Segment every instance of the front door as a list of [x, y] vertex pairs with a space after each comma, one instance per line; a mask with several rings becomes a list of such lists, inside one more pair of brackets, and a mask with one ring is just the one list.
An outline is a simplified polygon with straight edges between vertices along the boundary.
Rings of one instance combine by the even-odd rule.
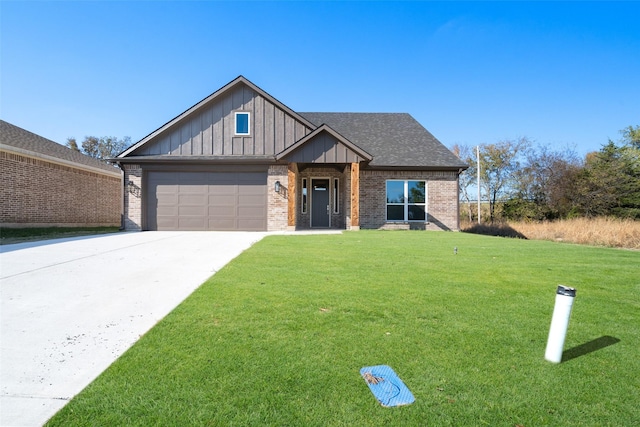
[[330, 210], [329, 201], [330, 200], [329, 193], [329, 179], [312, 179], [311, 206], [311, 227], [326, 228], [330, 227], [329, 214]]

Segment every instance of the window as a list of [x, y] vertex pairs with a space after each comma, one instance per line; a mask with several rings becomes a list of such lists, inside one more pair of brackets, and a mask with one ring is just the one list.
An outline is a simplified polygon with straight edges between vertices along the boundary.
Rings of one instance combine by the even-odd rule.
[[335, 178], [334, 177], [333, 184], [333, 213], [338, 215], [339, 211], [339, 179]]
[[307, 214], [308, 194], [307, 179], [303, 177], [302, 182], [302, 196], [301, 211], [303, 214]]
[[416, 181], [408, 180], [404, 181], [398, 180], [388, 180], [386, 183], [386, 216], [387, 221], [426, 221], [426, 181]]
[[250, 112], [235, 112], [235, 135], [249, 135], [250, 133], [249, 125], [250, 121]]

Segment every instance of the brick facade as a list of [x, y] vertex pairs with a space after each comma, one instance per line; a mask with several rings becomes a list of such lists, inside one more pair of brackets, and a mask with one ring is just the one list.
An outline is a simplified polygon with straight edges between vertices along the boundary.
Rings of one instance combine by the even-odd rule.
[[122, 193], [122, 178], [106, 173], [101, 173], [24, 155], [4, 151], [0, 151], [0, 168], [2, 179], [2, 185], [0, 189], [0, 223], [6, 227], [63, 226], [121, 226]]
[[[274, 231], [287, 230], [288, 222], [288, 205], [289, 203], [288, 165], [271, 165], [268, 170], [267, 185], [267, 202], [268, 206], [267, 219], [267, 230]], [[279, 194], [275, 192], [275, 184], [278, 180], [281, 185]]]
[[[360, 227], [364, 229], [416, 229], [439, 230], [459, 230], [458, 205], [458, 181], [456, 172], [442, 171], [380, 171], [360, 170]], [[406, 222], [400, 222], [386, 223], [386, 183], [388, 179], [413, 180], [427, 180], [427, 202], [428, 224]]]
[[125, 189], [124, 194], [124, 229], [132, 231], [142, 231], [142, 169], [140, 165], [128, 164], [124, 164], [124, 185]]

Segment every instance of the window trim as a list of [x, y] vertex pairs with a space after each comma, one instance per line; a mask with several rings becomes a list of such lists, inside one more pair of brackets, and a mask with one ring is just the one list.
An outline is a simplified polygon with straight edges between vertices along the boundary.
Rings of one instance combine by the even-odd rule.
[[339, 178], [334, 178], [333, 181], [333, 193], [332, 197], [333, 205], [333, 214], [339, 214]]
[[[234, 112], [234, 135], [243, 136], [247, 136], [251, 135], [251, 113], [247, 111], [238, 111]], [[247, 131], [246, 133], [240, 132], [238, 132], [238, 116], [240, 115], [246, 115], [247, 117]]]
[[[418, 223], [428, 223], [428, 181], [425, 179], [387, 179], [385, 182], [385, 221], [391, 223], [405, 223], [409, 222]], [[409, 182], [423, 182], [425, 191], [425, 199], [424, 203], [409, 203], [408, 188], [409, 190]], [[403, 182], [403, 203], [387, 203], [388, 198], [387, 189], [389, 182]], [[409, 219], [409, 206], [424, 206], [424, 210], [425, 216], [424, 220], [420, 219], [416, 220]], [[388, 219], [388, 206], [403, 206], [403, 219]]]

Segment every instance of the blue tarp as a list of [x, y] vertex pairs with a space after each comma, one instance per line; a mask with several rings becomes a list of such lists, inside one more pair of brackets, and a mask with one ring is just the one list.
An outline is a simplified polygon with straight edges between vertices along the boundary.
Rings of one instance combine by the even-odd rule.
[[376, 366], [364, 367], [359, 371], [373, 394], [383, 407], [388, 407], [407, 405], [413, 403], [415, 399], [411, 392], [400, 379], [390, 366], [384, 365], [378, 365]]

